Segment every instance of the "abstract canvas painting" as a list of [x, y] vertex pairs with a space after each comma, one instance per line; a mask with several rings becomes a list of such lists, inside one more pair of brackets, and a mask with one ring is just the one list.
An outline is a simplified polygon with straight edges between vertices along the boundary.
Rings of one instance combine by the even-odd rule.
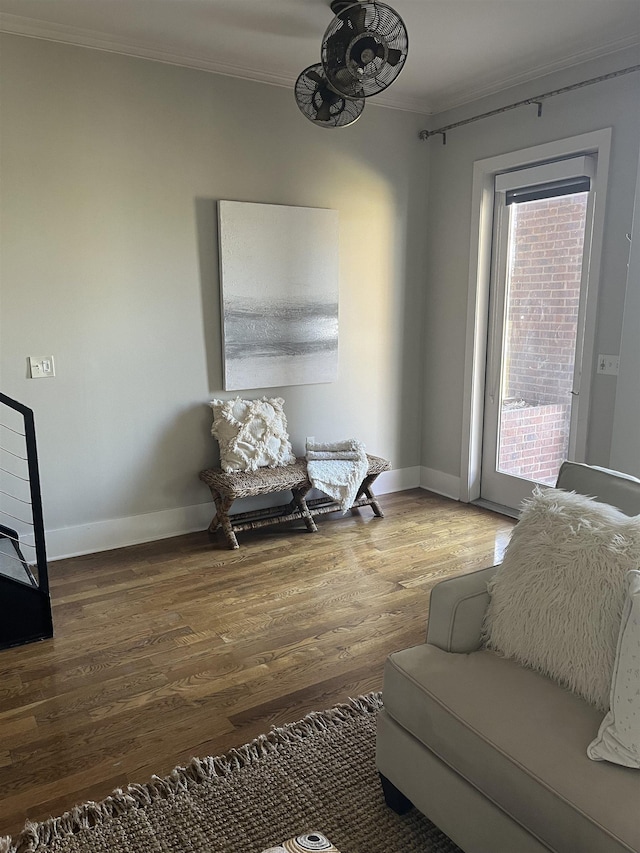
[[224, 390], [238, 390], [336, 381], [337, 376], [338, 344], [338, 213], [334, 210], [219, 200], [219, 231], [223, 345]]

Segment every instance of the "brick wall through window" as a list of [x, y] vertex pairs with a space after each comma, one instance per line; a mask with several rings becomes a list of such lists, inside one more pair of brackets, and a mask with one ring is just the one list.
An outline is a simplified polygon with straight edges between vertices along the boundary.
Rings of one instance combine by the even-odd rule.
[[519, 475], [538, 482], [554, 483], [561, 463], [567, 456], [568, 439], [587, 202], [587, 192], [513, 205], [512, 209], [505, 347], [503, 371], [503, 405], [501, 417], [501, 436], [498, 467], [501, 472]]

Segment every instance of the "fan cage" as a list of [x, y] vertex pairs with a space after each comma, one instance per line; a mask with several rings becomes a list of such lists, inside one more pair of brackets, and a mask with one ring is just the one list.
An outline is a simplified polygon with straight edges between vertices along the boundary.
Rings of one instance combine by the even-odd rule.
[[385, 90], [397, 77], [404, 66], [408, 51], [408, 34], [403, 21], [399, 14], [386, 4], [377, 2], [352, 3], [336, 15], [325, 32], [321, 50], [322, 65], [331, 86], [347, 98], [371, 97]]
[[[364, 98], [350, 99], [332, 88], [324, 72], [322, 64], [318, 63], [307, 68], [300, 74], [296, 82], [294, 92], [297, 105], [305, 117], [317, 126], [325, 128], [344, 127], [354, 123], [361, 115], [365, 105]], [[318, 117], [324, 115], [328, 117]]]

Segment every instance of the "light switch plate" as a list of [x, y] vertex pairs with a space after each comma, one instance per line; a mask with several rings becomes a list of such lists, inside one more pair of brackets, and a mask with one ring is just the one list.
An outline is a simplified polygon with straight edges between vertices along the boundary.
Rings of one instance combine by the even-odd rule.
[[51, 378], [55, 376], [55, 369], [53, 356], [46, 356], [44, 357], [29, 357], [30, 376], [32, 379], [39, 378]]
[[612, 375], [618, 375], [619, 369], [619, 355], [608, 355], [600, 354], [598, 357], [598, 364], [597, 371], [599, 374]]

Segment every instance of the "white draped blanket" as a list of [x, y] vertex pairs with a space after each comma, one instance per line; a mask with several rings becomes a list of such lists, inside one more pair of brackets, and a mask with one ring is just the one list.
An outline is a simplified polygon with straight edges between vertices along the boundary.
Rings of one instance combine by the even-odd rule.
[[354, 439], [328, 444], [317, 444], [311, 440], [307, 442], [307, 468], [309, 479], [313, 487], [325, 493], [337, 502], [344, 513], [353, 505], [360, 486], [368, 470], [368, 462], [363, 444]]

